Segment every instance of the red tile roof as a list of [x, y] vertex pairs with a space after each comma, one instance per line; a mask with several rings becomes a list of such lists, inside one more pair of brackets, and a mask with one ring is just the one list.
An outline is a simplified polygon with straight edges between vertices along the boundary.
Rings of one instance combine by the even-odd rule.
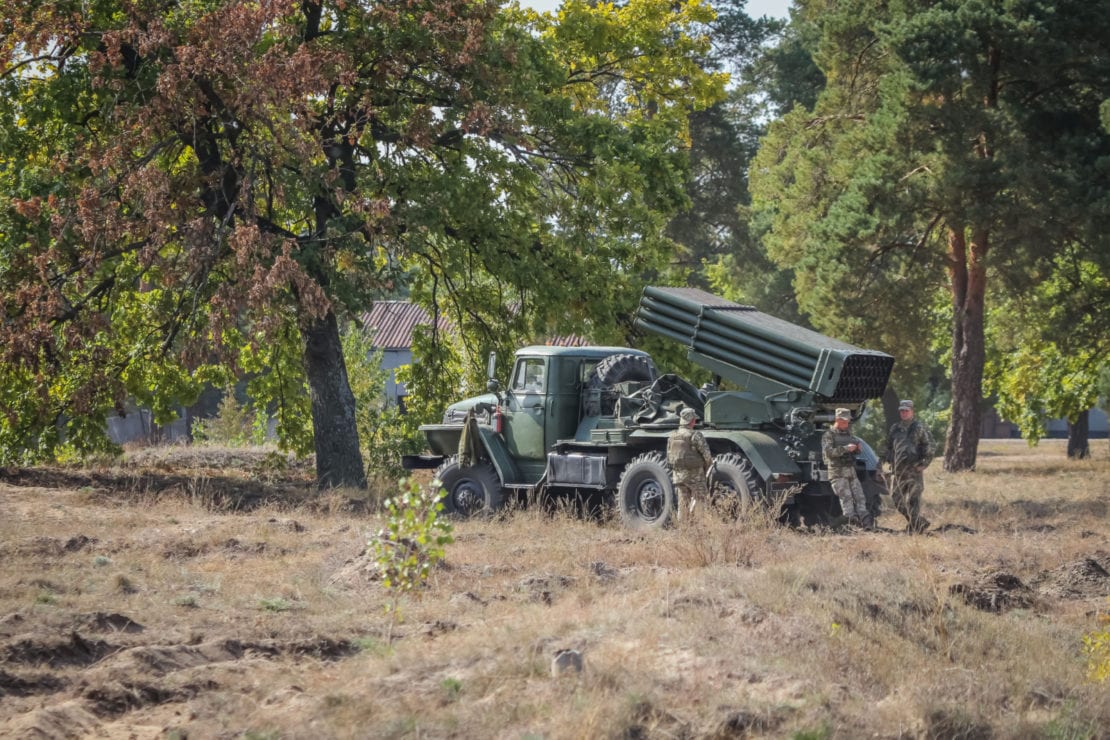
[[[426, 326], [431, 323], [429, 315], [423, 307], [404, 301], [395, 301], [383, 300], [375, 302], [369, 312], [365, 312], [360, 316], [363, 326], [372, 336], [372, 344], [375, 349], [392, 350], [411, 349], [414, 329], [418, 326]], [[541, 343], [554, 346], [585, 346], [590, 343], [586, 338], [576, 334], [549, 337]], [[441, 331], [448, 330], [451, 323], [441, 315], [439, 325]]]
[[[364, 312], [360, 317], [364, 328], [371, 334], [373, 347], [377, 349], [390, 350], [408, 349], [412, 347], [413, 332], [416, 327], [430, 325], [431, 319], [423, 307], [404, 301], [391, 301], [384, 300], [375, 302], [369, 312]], [[449, 324], [444, 317], [440, 317], [439, 326], [442, 331]]]

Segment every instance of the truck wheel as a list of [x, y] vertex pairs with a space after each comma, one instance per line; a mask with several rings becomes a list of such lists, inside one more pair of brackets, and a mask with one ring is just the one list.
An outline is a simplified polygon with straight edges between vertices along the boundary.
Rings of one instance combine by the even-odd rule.
[[657, 529], [666, 525], [674, 512], [676, 499], [672, 477], [672, 470], [660, 452], [648, 452], [633, 458], [622, 473], [617, 492], [621, 518], [624, 525], [634, 529]]
[[504, 493], [497, 474], [491, 463], [484, 462], [468, 467], [461, 466], [457, 457], [452, 456], [435, 471], [435, 478], [445, 491], [443, 498], [444, 508], [447, 513], [462, 518], [467, 518], [483, 513], [491, 513], [501, 508], [504, 502]]
[[716, 456], [708, 473], [708, 483], [710, 492], [716, 504], [736, 513], [746, 509], [754, 504], [766, 504], [763, 482], [750, 461], [740, 453], [727, 453]]
[[[609, 356], [600, 361], [591, 373], [586, 384], [588, 389], [605, 391], [622, 382], [631, 381], [653, 381], [657, 374], [652, 360], [648, 357], [623, 353]], [[612, 415], [616, 399], [603, 397], [600, 402], [587, 410], [587, 415]]]

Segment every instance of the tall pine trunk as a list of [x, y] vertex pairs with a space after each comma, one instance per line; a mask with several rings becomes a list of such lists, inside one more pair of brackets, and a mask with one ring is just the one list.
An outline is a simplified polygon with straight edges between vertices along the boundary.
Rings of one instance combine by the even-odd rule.
[[943, 466], [949, 473], [975, 469], [981, 421], [980, 406], [985, 359], [984, 310], [986, 279], [986, 257], [989, 246], [988, 233], [983, 229], [974, 230], [969, 247], [962, 227], [952, 227], [949, 232], [949, 274], [953, 307], [951, 387], [952, 403]]
[[363, 489], [368, 485], [360, 448], [355, 413], [355, 400], [350, 387], [342, 351], [342, 344], [335, 315], [330, 309], [324, 317], [308, 319], [308, 326], [301, 326], [304, 343], [304, 364], [310, 392], [316, 459], [317, 482], [320, 487], [348, 486]]
[[1075, 422], [1069, 422], [1068, 427], [1067, 457], [1073, 459], [1086, 459], [1090, 457], [1089, 436], [1089, 410], [1085, 410], [1079, 414]]
[[883, 430], [884, 434], [884, 439], [883, 443], [885, 444], [885, 436], [894, 424], [900, 422], [899, 405], [901, 400], [897, 391], [892, 386], [888, 384], [881, 398], [884, 420]]

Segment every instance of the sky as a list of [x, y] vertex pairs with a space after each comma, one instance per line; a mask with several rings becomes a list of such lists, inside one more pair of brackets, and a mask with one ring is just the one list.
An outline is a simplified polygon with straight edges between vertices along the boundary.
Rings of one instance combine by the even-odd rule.
[[[746, 8], [749, 15], [755, 17], [766, 15], [784, 19], [788, 17], [788, 9], [790, 5], [790, 0], [748, 0]], [[561, 0], [521, 0], [521, 3], [541, 11], [550, 11], [555, 9], [561, 4]]]

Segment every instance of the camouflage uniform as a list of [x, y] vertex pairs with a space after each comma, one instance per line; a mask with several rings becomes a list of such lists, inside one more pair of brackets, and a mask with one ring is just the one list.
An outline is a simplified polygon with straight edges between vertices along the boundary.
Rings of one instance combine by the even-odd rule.
[[889, 432], [884, 458], [891, 466], [890, 490], [895, 507], [906, 517], [909, 531], [925, 531], [930, 523], [920, 513], [920, 504], [924, 486], [922, 471], [934, 458], [934, 445], [927, 428], [916, 419], [894, 423]]
[[840, 501], [842, 512], [849, 520], [871, 527], [872, 523], [862, 485], [857, 474], [855, 462], [857, 452], [846, 449], [851, 444], [860, 444], [860, 440], [847, 431], [841, 431], [832, 426], [822, 436], [822, 450], [824, 459], [828, 467], [829, 478], [834, 492]]
[[[692, 512], [696, 503], [701, 502], [703, 506], [708, 502], [709, 494], [706, 479], [707, 471], [713, 460], [707, 443], [702, 433], [686, 426], [690, 422], [686, 421], [668, 438], [667, 459], [673, 470], [673, 479], [678, 500], [678, 510], [681, 517], [682, 508]], [[696, 418], [687, 415], [686, 419]]]

